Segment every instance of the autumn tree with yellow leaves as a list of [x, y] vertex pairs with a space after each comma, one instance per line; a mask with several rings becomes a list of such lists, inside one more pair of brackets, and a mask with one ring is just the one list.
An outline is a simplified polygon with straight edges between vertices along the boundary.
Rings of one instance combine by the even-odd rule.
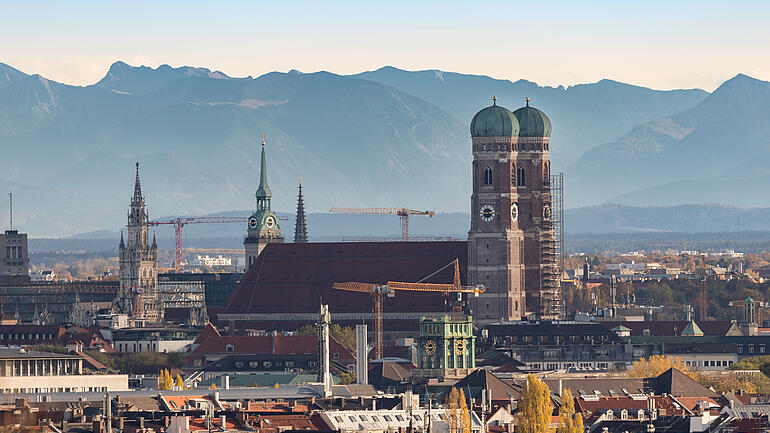
[[547, 384], [532, 374], [527, 375], [526, 387], [518, 403], [517, 424], [517, 433], [553, 433], [553, 429], [551, 426], [551, 417], [553, 413], [553, 407], [550, 396], [550, 390]]
[[177, 374], [175, 381], [175, 385], [178, 389], [179, 390], [184, 390], [185, 388], [184, 382], [180, 374]]
[[629, 377], [642, 378], [656, 377], [668, 370], [672, 368], [676, 369], [693, 378], [694, 374], [689, 368], [679, 357], [673, 357], [662, 355], [653, 355], [648, 358], [641, 358], [633, 363], [627, 374]]
[[570, 389], [566, 389], [561, 396], [562, 405], [559, 409], [559, 422], [557, 430], [557, 433], [583, 433], [584, 429], [582, 415], [579, 413], [575, 413], [574, 399]]

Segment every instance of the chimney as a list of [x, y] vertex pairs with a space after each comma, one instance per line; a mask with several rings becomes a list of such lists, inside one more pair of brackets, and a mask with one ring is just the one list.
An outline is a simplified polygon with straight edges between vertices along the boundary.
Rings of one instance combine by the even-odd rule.
[[226, 415], [220, 415], [219, 419], [220, 421], [220, 425], [221, 429], [226, 430], [227, 430], [226, 423]]
[[225, 374], [220, 377], [221, 381], [221, 389], [228, 390], [229, 388], [229, 375]]
[[138, 419], [138, 423], [139, 429], [144, 429], [144, 425], [145, 425], [144, 421], [144, 417], [139, 417]]
[[563, 392], [563, 382], [561, 378], [559, 379], [558, 380], [558, 395], [561, 396]]

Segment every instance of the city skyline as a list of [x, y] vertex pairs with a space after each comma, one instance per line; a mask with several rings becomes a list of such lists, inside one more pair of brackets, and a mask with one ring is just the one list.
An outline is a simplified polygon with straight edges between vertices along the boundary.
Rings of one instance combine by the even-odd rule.
[[296, 69], [306, 72], [325, 70], [340, 74], [352, 74], [388, 65], [410, 70], [436, 69], [512, 80], [525, 79], [547, 86], [570, 85], [594, 82], [605, 78], [658, 89], [697, 88], [712, 91], [723, 81], [741, 72], [763, 80], [770, 79], [770, 58], [758, 55], [770, 41], [770, 31], [763, 25], [770, 6], [759, 2], [732, 3], [728, 11], [722, 2], [684, 2], [673, 4], [656, 2], [633, 5], [597, 2], [587, 6], [561, 2], [530, 4], [392, 3], [387, 7], [345, 2], [329, 4], [294, 3], [290, 5], [237, 3], [224, 6], [194, 2], [183, 7], [178, 3], [125, 5], [92, 3], [35, 5], [18, 4], [5, 8], [0, 37], [15, 42], [5, 49], [1, 61], [25, 72], [73, 85], [91, 85], [103, 77], [112, 62], [121, 60], [133, 65], [200, 66], [235, 76], [258, 76], [269, 72]]

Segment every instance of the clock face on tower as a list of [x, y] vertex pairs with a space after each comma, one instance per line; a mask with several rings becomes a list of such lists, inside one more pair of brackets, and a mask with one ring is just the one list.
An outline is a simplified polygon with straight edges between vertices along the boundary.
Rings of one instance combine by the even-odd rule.
[[519, 215], [519, 211], [517, 203], [512, 203], [511, 206], [511, 218], [513, 222], [517, 221]]
[[489, 205], [485, 205], [481, 207], [480, 212], [481, 219], [487, 222], [489, 222], [493, 220], [495, 215], [495, 210], [493, 206]]
[[272, 216], [268, 216], [265, 220], [265, 224], [267, 228], [273, 228], [275, 225], [275, 221], [273, 217]]
[[258, 223], [256, 218], [253, 216], [249, 218], [248, 223], [249, 228], [253, 228], [252, 229], [256, 228]]
[[433, 340], [429, 340], [425, 343], [424, 347], [425, 351], [428, 355], [432, 355], [435, 354], [436, 348], [436, 344]]

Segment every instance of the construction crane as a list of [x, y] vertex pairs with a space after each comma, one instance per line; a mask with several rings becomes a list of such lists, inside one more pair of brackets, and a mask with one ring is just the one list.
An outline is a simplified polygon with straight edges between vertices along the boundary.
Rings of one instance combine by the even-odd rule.
[[147, 223], [151, 226], [166, 225], [173, 225], [175, 230], [175, 257], [174, 268], [178, 271], [182, 269], [183, 265], [183, 227], [188, 224], [207, 223], [247, 223], [248, 217], [181, 217], [166, 221], [156, 221]]
[[484, 288], [480, 286], [473, 286], [467, 287], [461, 286], [460, 280], [459, 263], [456, 259], [422, 280], [429, 278], [450, 266], [454, 265], [454, 277], [452, 283], [397, 282], [389, 281], [385, 284], [357, 282], [349, 282], [335, 283], [331, 286], [335, 289], [370, 294], [373, 301], [375, 344], [375, 359], [381, 359], [383, 355], [383, 310], [384, 296], [395, 297], [395, 291], [407, 291], [424, 293], [429, 292], [439, 293], [443, 295], [467, 293], [477, 295], [484, 292]]
[[425, 215], [431, 218], [435, 215], [435, 211], [422, 211], [403, 208], [339, 208], [335, 207], [330, 209], [330, 213], [363, 214], [394, 215], [398, 215], [400, 217], [402, 234], [401, 241], [409, 241], [409, 215]]

